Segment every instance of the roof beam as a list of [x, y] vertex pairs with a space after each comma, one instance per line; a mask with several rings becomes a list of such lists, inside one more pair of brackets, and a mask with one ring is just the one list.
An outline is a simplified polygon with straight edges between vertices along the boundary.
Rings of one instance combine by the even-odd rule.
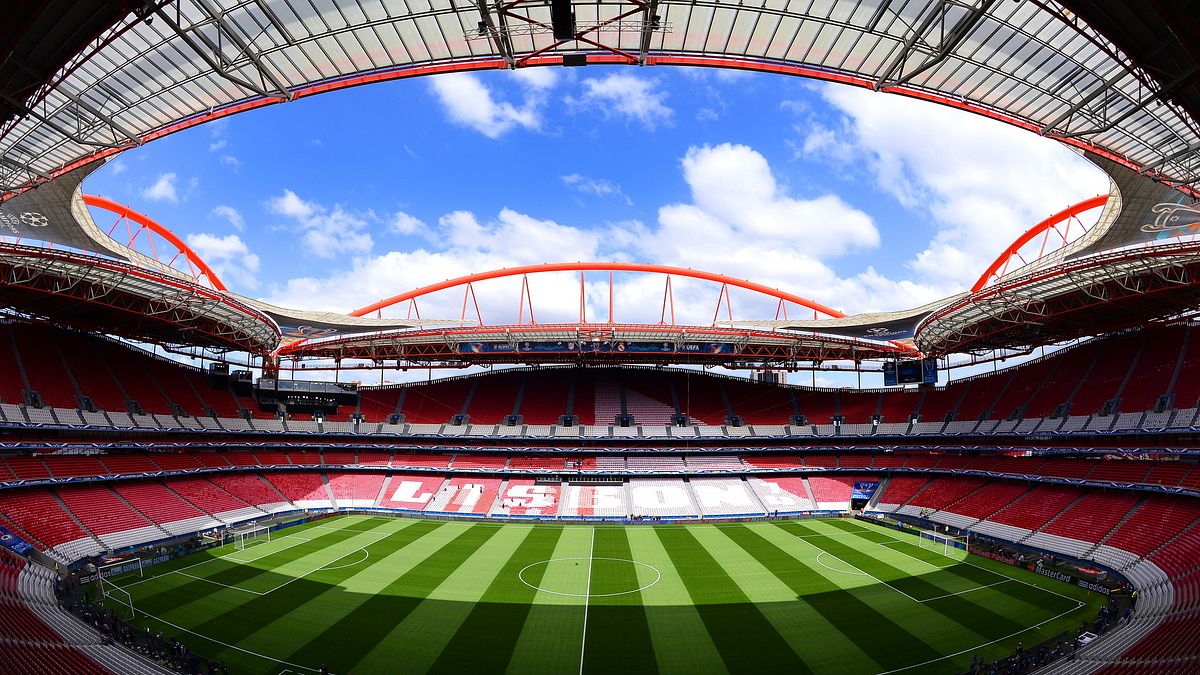
[[[477, 6], [480, 13], [482, 24], [486, 28], [489, 38], [498, 54], [502, 56], [510, 69], [516, 68], [517, 65], [506, 24], [503, 30], [498, 28], [489, 11], [486, 0], [477, 0]], [[497, 11], [500, 22], [505, 23], [504, 11]]]
[[121, 146], [114, 143], [108, 143], [89, 140], [83, 138], [76, 133], [67, 129], [54, 120], [26, 106], [19, 101], [5, 94], [0, 93], [0, 99], [7, 103], [17, 110], [41, 122], [54, 131], [77, 144], [103, 148], [116, 148]]
[[[1134, 114], [1142, 110], [1151, 103], [1158, 101], [1166, 103], [1169, 94], [1174, 91], [1177, 87], [1193, 77], [1200, 69], [1194, 69], [1179, 76], [1163, 87], [1156, 90], [1143, 84], [1149, 91], [1148, 95], [1132, 103], [1131, 107], [1123, 113], [1099, 127], [1079, 131], [1042, 134], [1054, 138], [1074, 138], [1102, 133], [1117, 126]], [[1082, 108], [1094, 98], [1090, 96], [1072, 109], [1072, 114]], [[1102, 87], [1097, 93], [1107, 91], [1107, 87]], [[1103, 114], [1103, 109], [1098, 113]]]
[[658, 8], [658, 0], [651, 0], [646, 6], [638, 54], [638, 65], [645, 65], [650, 47], [652, 36], [654, 31], [658, 30], [660, 24], [660, 20], [657, 14]]
[[[964, 41], [987, 13], [996, 0], [981, 0], [969, 5], [962, 0], [941, 0], [909, 36], [902, 50], [885, 69], [874, 85], [875, 90], [908, 82], [920, 74], [942, 62]], [[927, 34], [940, 19], [942, 25], [942, 37], [936, 50], [930, 57], [910, 72], [904, 73], [904, 66], [918, 42], [924, 41]], [[966, 9], [966, 14], [948, 30], [943, 27], [950, 8]]]
[[1042, 136], [1046, 136], [1059, 125], [1068, 120], [1087, 106], [1097, 97], [1111, 90], [1113, 86], [1128, 74], [1124, 69], [1116, 68], [1117, 72], [1106, 80], [1094, 90], [1081, 99], [1067, 111], [1042, 127], [1039, 132]]
[[281, 95], [284, 100], [291, 100], [293, 95], [289, 88], [276, 74], [273, 69], [268, 67], [252, 49], [250, 44], [243, 38], [235, 26], [231, 26], [225, 19], [223, 12], [214, 6], [210, 0], [194, 0], [216, 24], [222, 34], [226, 35], [253, 64], [263, 78], [271, 83], [277, 91], [277, 96]]
[[[0, 156], [0, 163], [20, 171], [24, 171], [32, 177], [40, 178], [46, 181], [52, 180], [50, 176], [35, 169], [31, 166], [16, 161], [7, 156]], [[7, 187], [3, 189], [17, 189], [17, 186]]]
[[113, 119], [80, 97], [64, 87], [60, 87], [57, 91], [98, 120], [102, 122], [134, 144], [139, 145], [143, 144], [141, 138]]
[[1141, 173], [1146, 174], [1152, 172], [1161, 166], [1193, 153], [1200, 151], [1200, 140], [1191, 145], [1170, 155], [1166, 156], [1152, 164], [1148, 164], [1142, 167]]
[[159, 7], [155, 11], [156, 15], [198, 55], [212, 70], [215, 74], [241, 87], [265, 97], [272, 98], [288, 99], [291, 93], [272, 92], [263, 87], [252, 83], [228, 71], [223, 63], [208, 52], [210, 48], [219, 54], [219, 49], [213, 44], [202, 45], [166, 12], [165, 8]]

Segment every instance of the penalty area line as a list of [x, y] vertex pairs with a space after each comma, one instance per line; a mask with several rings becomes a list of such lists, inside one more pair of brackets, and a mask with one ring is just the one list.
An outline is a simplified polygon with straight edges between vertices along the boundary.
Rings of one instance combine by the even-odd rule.
[[1032, 630], [1039, 628], [1044, 625], [1076, 611], [1084, 605], [1081, 603], [1076, 607], [1068, 610], [1036, 624], [1002, 637], [950, 654], [923, 662], [887, 671], [883, 671], [875, 675], [887, 675], [925, 666], [945, 660], [963, 655], [975, 650], [995, 644]]
[[231, 644], [216, 639], [166, 620], [142, 610], [135, 608], [134, 611], [154, 620], [178, 630], [191, 634], [208, 641], [234, 650], [270, 661], [311, 673], [318, 673], [319, 670], [279, 659], [256, 652]]
[[[805, 544], [856, 570], [861, 574], [868, 577], [881, 584], [903, 595], [910, 600], [917, 603], [923, 602], [902, 590], [854, 565], [834, 554], [825, 550], [818, 546], [807, 541], [800, 537], [795, 537]], [[845, 573], [844, 569], [836, 571]], [[818, 557], [821, 557], [819, 552]], [[822, 565], [828, 568], [828, 566]]]
[[[954, 562], [954, 564], [945, 566], [938, 566], [896, 549], [889, 547], [889, 549], [897, 552], [936, 568], [942, 569], [959, 565], [967, 565], [990, 573], [1008, 580], [1023, 584], [1032, 588], [1069, 600], [1078, 602], [1076, 599], [1058, 592], [996, 570], [973, 563], [968, 560], [958, 560], [932, 549], [920, 549], [924, 550], [930, 550], [936, 555], [940, 555]], [[894, 542], [920, 547], [913, 543], [892, 537], [890, 542], [881, 542], [880, 545]], [[965, 551], [970, 556], [970, 550]]]

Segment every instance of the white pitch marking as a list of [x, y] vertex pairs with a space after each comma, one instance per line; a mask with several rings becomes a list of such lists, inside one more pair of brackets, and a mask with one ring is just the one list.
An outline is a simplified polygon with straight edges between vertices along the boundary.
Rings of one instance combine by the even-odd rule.
[[274, 548], [248, 559], [235, 558], [236, 555], [245, 551], [236, 551], [216, 557], [215, 559], [224, 559], [241, 564], [246, 564], [291, 548], [303, 543], [312, 541], [311, 539], [294, 536], [288, 536], [283, 541], [293, 542], [287, 546], [280, 548]]
[[538, 565], [561, 561], [580, 560], [605, 560], [630, 563], [651, 569], [657, 574], [655, 580], [645, 585], [631, 590], [612, 593], [595, 594], [595, 597], [610, 597], [637, 593], [653, 586], [661, 580], [661, 571], [654, 566], [647, 563], [619, 558], [611, 558], [603, 557], [599, 558], [569, 557], [562, 557], [532, 563], [522, 568], [518, 573], [519, 580], [527, 586], [537, 591], [565, 597], [581, 597], [590, 596], [590, 593], [584, 594], [562, 592], [550, 590], [532, 584], [523, 578], [524, 572], [529, 569]]
[[[936, 555], [940, 555], [954, 561], [958, 564], [966, 565], [986, 571], [1009, 580], [1024, 584], [1041, 591], [1052, 594], [1065, 599], [1078, 602], [1075, 598], [1070, 597], [1049, 589], [989, 568], [964, 560], [960, 561], [933, 550]], [[892, 541], [901, 543], [905, 543], [911, 546], [916, 545], [911, 543], [892, 537]], [[930, 563], [926, 563], [935, 567], [944, 568]]]
[[[320, 571], [337, 560], [324, 564], [303, 574], [296, 576], [269, 590], [262, 592], [263, 595], [269, 594], [278, 590], [313, 573]], [[398, 532], [400, 530], [396, 530], [386, 533], [361, 547], [363, 549], [380, 542]]]
[[948, 565], [938, 565], [914, 556], [903, 551], [893, 548], [889, 545], [895, 543], [899, 543], [914, 546], [911, 542], [907, 542], [893, 538], [891, 541], [879, 542], [879, 546], [888, 546], [888, 549], [917, 561], [937, 569], [946, 569], [965, 562], [945, 555], [944, 553], [938, 553], [933, 549], [933, 553], [947, 557], [954, 562]]
[[[924, 666], [961, 655], [1014, 637], [1028, 631], [1036, 629], [1047, 623], [1051, 622], [1078, 610], [1085, 604], [1080, 602], [1075, 608], [1071, 609], [1038, 623], [1006, 636], [962, 650], [958, 652], [927, 661], [922, 663], [914, 664], [893, 670], [877, 673], [877, 675], [888, 675]], [[1021, 580], [1013, 579], [1015, 581]]]
[[287, 537], [287, 540], [295, 539], [295, 542], [281, 548], [274, 549], [249, 560], [242, 560], [230, 557], [241, 551], [237, 551], [222, 555], [209, 558], [200, 562], [176, 569], [167, 571], [160, 574], [144, 578], [140, 581], [134, 582], [121, 587], [125, 588], [130, 587], [167, 575], [177, 573], [183, 573], [183, 571], [219, 560], [227, 560], [239, 564], [246, 564], [257, 560], [272, 554], [284, 551], [294, 547], [301, 543], [311, 541], [311, 539], [306, 539], [298, 537]]
[[589, 565], [585, 596], [584, 616], [581, 640], [581, 651], [579, 669], [580, 675], [582, 675], [584, 667], [584, 659], [586, 651], [586, 637], [588, 613], [590, 594], [590, 587], [592, 572], [592, 557], [594, 553], [595, 530], [593, 526], [591, 533], [591, 546], [589, 552]]
[[170, 622], [157, 616], [136, 608], [135, 611], [140, 613], [147, 617], [181, 631], [197, 636], [210, 642], [224, 646], [235, 650], [244, 653], [277, 663], [299, 669], [306, 672], [315, 673], [319, 672], [318, 669], [308, 667], [286, 661], [272, 657], [212, 638], [208, 636]]
[[920, 602], [928, 602], [936, 600], [961, 595], [977, 591], [983, 589], [988, 588], [1013, 581], [1011, 578], [1005, 578], [1000, 581], [985, 585], [981, 585], [958, 592], [949, 593], [942, 595], [924, 599]]
[[[837, 556], [824, 550], [812, 543], [805, 541], [799, 537], [796, 537], [807, 545], [829, 555], [836, 560], [855, 569], [860, 573], [893, 590], [903, 595], [914, 602], [920, 603], [921, 601], [917, 599], [905, 592], [878, 578]], [[844, 570], [837, 570], [843, 573]]]
[[816, 556], [816, 562], [827, 569], [829, 569], [836, 572], [853, 575], [859, 575], [866, 576], [866, 574], [860, 570], [856, 571], [850, 571], [834, 568], [824, 563], [821, 559], [823, 555], [833, 555], [823, 551]]
[[365, 548], [361, 548], [357, 551], [347, 554], [347, 556], [351, 555], [356, 552], [362, 552], [364, 555], [362, 559], [351, 563], [329, 567], [321, 568], [325, 570], [332, 570], [345, 568], [360, 564], [369, 559], [369, 553]]
[[235, 590], [256, 595], [263, 595], [263, 593], [247, 589], [237, 586], [227, 584], [203, 577], [197, 576], [176, 570], [174, 573], [194, 579], [213, 584], [218, 585]]

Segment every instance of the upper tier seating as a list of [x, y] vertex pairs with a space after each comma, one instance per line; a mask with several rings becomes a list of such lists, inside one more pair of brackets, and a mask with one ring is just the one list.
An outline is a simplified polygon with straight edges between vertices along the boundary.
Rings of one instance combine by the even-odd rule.
[[860, 476], [850, 477], [831, 477], [815, 476], [808, 479], [812, 494], [816, 501], [818, 509], [841, 510], [849, 508], [853, 483], [860, 480], [873, 480], [873, 478]]
[[217, 520], [189, 503], [160, 482], [154, 481], [142, 481], [126, 482], [122, 481], [113, 487], [125, 500], [142, 514], [165, 529], [172, 534], [182, 534], [207, 528], [220, 524]]
[[[879, 434], [1052, 433], [1154, 430], [1194, 424], [1200, 388], [1193, 374], [1200, 368], [1200, 335], [1193, 326], [1166, 326], [1083, 343], [1001, 372], [978, 375], [933, 390], [841, 391], [758, 383], [696, 371], [635, 368], [550, 368], [520, 369], [383, 388], [362, 387], [359, 408], [345, 408], [329, 416], [325, 425], [295, 416], [285, 423], [258, 409], [253, 400], [210, 388], [203, 371], [105, 338], [34, 324], [0, 323], [0, 355], [13, 357], [0, 359], [0, 413], [7, 422], [180, 429], [251, 430], [299, 433], [452, 433], [578, 435], [578, 428], [553, 428], [569, 408], [582, 426], [600, 425], [590, 435], [639, 435], [637, 429], [608, 428], [623, 411], [648, 428], [642, 435], [663, 434], [677, 411], [701, 427], [690, 436], [751, 435], [746, 427], [723, 426], [729, 414], [761, 429], [756, 435], [781, 434], [795, 415], [803, 415], [832, 436], [831, 419], [843, 417], [842, 436], [870, 434], [872, 416], [883, 416]], [[1152, 412], [1163, 396], [1174, 396], [1175, 410]], [[464, 412], [472, 426], [449, 429], [445, 425]], [[501, 423], [515, 411], [527, 426], [507, 427]], [[356, 411], [367, 419], [361, 428], [344, 423]], [[22, 406], [37, 391], [47, 408]], [[412, 426], [385, 424], [397, 412]], [[96, 412], [74, 410], [87, 400], [100, 409]], [[255, 427], [238, 417], [242, 410], [253, 412]], [[1111, 401], [1120, 416], [1099, 414]], [[791, 433], [812, 434], [812, 427], [787, 427]], [[910, 429], [908, 420], [915, 413], [920, 420]], [[126, 414], [138, 408], [153, 415]], [[1049, 419], [1064, 410], [1070, 417]]]
[[289, 500], [302, 508], [325, 506], [329, 504], [331, 495], [327, 488], [323, 475], [318, 472], [307, 472], [285, 471], [264, 474], [264, 478]]

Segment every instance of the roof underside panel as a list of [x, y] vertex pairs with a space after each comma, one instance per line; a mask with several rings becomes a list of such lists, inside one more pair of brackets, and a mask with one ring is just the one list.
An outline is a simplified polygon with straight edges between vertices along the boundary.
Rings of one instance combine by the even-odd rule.
[[[1134, 66], [1115, 46], [1053, 3], [971, 0], [940, 2], [932, 0], [840, 2], [766, 0], [751, 6], [708, 0], [658, 3], [658, 27], [653, 31], [647, 6], [612, 0], [575, 4], [577, 39], [558, 44], [551, 37], [549, 5], [518, 0], [482, 17], [477, 4], [434, 0], [352, 2], [328, 0], [182, 0], [166, 4], [149, 23], [128, 16], [99, 39], [112, 41], [68, 63], [54, 80], [25, 99], [31, 112], [0, 125], [0, 193], [43, 180], [90, 154], [110, 152], [232, 109], [288, 99], [352, 83], [352, 76], [370, 74], [385, 78], [427, 72], [430, 65], [482, 68], [558, 63], [563, 52], [603, 53], [606, 62], [697, 63], [774, 69], [844, 80], [889, 91], [937, 97], [1015, 122], [1034, 130], [1118, 155], [1125, 164], [1150, 168], [1161, 180], [1190, 185], [1200, 179], [1200, 137], [1195, 120], [1179, 107], [1158, 100], [1163, 83]], [[497, 27], [480, 33], [480, 21]]]

